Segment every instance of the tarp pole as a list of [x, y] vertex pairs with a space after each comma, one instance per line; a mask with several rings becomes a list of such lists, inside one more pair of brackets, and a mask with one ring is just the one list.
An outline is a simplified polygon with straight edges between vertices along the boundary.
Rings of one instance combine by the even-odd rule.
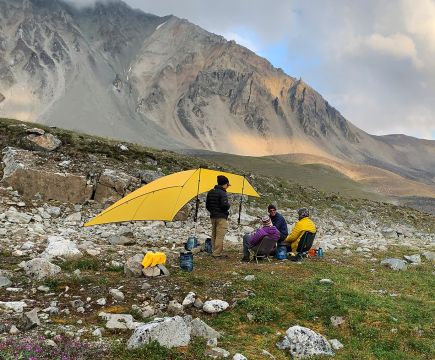
[[198, 186], [197, 187], [196, 204], [194, 219], [194, 222], [197, 223], [199, 208], [200, 201], [199, 198], [200, 185], [201, 173], [201, 168], [199, 168]]
[[245, 181], [245, 176], [243, 176], [242, 190], [240, 200], [239, 208], [238, 225], [240, 225], [241, 219], [241, 213], [242, 209], [243, 197]]

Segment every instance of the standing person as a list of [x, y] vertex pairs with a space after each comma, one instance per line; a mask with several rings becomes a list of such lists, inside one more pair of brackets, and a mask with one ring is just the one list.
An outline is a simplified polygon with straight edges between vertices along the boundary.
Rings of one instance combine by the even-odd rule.
[[284, 244], [291, 247], [291, 252], [296, 252], [298, 247], [299, 242], [305, 232], [308, 231], [312, 233], [316, 233], [317, 229], [314, 223], [310, 218], [309, 210], [306, 208], [302, 208], [298, 210], [298, 221], [295, 225], [290, 235], [285, 239]]
[[253, 234], [245, 234], [243, 238], [243, 258], [240, 260], [243, 262], [249, 262], [250, 258], [249, 249], [253, 248], [260, 244], [261, 240], [266, 236], [267, 236], [273, 241], [277, 242], [280, 237], [280, 233], [277, 229], [272, 223], [270, 217], [266, 215], [266, 216], [262, 217], [261, 222], [261, 227]]
[[209, 211], [212, 225], [212, 256], [217, 258], [222, 256], [224, 238], [228, 229], [228, 220], [230, 206], [226, 190], [230, 185], [228, 178], [220, 174], [217, 178], [217, 185], [208, 192], [206, 200], [206, 209]]
[[278, 241], [278, 243], [280, 243], [286, 239], [288, 235], [288, 227], [286, 222], [284, 218], [281, 214], [277, 212], [276, 206], [272, 204], [271, 203], [268, 207], [268, 212], [274, 226], [277, 228], [280, 233], [280, 237]]

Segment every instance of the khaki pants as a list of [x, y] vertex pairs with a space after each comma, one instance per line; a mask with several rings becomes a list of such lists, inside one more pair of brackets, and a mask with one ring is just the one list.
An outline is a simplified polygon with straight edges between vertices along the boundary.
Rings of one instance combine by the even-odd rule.
[[222, 256], [224, 238], [226, 233], [228, 229], [228, 223], [227, 219], [219, 218], [213, 218], [211, 219], [212, 227], [212, 251], [213, 249], [212, 255], [215, 256]]

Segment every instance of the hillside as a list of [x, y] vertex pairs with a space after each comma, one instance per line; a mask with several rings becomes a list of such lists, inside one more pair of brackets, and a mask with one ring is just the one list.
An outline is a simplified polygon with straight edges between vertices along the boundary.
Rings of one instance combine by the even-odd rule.
[[[0, 115], [138, 143], [158, 148], [173, 149], [203, 149], [225, 153], [255, 156], [301, 153], [317, 157], [325, 163], [334, 162], [349, 172], [349, 165], [360, 165], [383, 170], [400, 177], [388, 176], [390, 188], [400, 187], [403, 179], [410, 180], [407, 195], [428, 197], [433, 190], [435, 174], [435, 143], [403, 136], [372, 136], [357, 128], [316, 91], [302, 80], [288, 75], [251, 51], [175, 16], [159, 17], [129, 8], [123, 1], [97, 2], [94, 7], [76, 9], [59, 0], [0, 0]], [[426, 184], [416, 193], [410, 194], [413, 181]]]
[[[54, 128], [43, 127], [33, 128], [28, 124], [12, 120], [0, 119], [0, 146], [2, 153], [0, 198], [0, 357], [8, 359], [24, 355], [46, 360], [61, 357], [73, 359], [93, 359], [97, 352], [102, 359], [191, 360], [210, 359], [210, 355], [227, 351], [232, 355], [240, 353], [250, 359], [262, 359], [269, 354], [280, 360], [289, 359], [289, 349], [283, 349], [285, 331], [290, 327], [301, 325], [325, 336], [323, 345], [335, 353], [335, 358], [426, 359], [433, 357], [430, 308], [433, 295], [431, 284], [434, 256], [435, 217], [404, 207], [322, 191], [277, 177], [263, 175], [255, 171], [199, 158]], [[145, 183], [169, 173], [200, 166], [244, 173], [262, 196], [258, 199], [245, 199], [241, 225], [237, 225], [238, 195], [231, 196], [230, 228], [224, 245], [229, 258], [217, 260], [196, 248], [193, 273], [184, 272], [179, 266], [179, 255], [187, 238], [195, 233], [202, 244], [210, 234], [211, 228], [202, 196], [197, 227], [192, 220], [192, 204], [184, 209], [175, 221], [166, 223], [157, 221], [115, 224], [84, 228], [83, 224], [117, 199]], [[324, 248], [325, 257], [306, 259], [302, 262], [281, 261], [240, 263], [242, 235], [258, 227], [258, 220], [270, 202], [275, 202], [291, 227], [295, 221], [296, 208], [308, 206], [318, 227], [314, 246]], [[164, 251], [167, 257], [166, 276], [143, 276], [141, 264], [145, 251]], [[152, 342], [136, 349], [127, 349], [137, 330], [164, 326], [175, 325], [156, 334]], [[205, 304], [212, 300], [226, 301], [229, 306], [224, 312], [209, 314]], [[382, 259], [395, 257], [405, 268], [395, 271], [381, 264]], [[166, 348], [167, 341], [185, 345], [171, 349]], [[304, 343], [299, 351], [308, 351]], [[331, 171], [328, 176], [341, 176]]]

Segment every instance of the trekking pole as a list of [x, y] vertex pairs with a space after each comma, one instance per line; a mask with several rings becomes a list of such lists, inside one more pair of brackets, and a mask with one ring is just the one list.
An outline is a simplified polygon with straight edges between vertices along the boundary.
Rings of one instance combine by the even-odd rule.
[[198, 183], [197, 188], [196, 202], [195, 206], [194, 223], [195, 223], [194, 236], [196, 236], [197, 235], [198, 219], [199, 206], [200, 202], [199, 197], [200, 186], [201, 172], [201, 166], [199, 169]]
[[238, 224], [239, 225], [240, 225], [241, 219], [241, 213], [243, 200], [243, 196], [245, 181], [245, 176], [243, 176], [242, 191], [240, 199], [239, 209]]

